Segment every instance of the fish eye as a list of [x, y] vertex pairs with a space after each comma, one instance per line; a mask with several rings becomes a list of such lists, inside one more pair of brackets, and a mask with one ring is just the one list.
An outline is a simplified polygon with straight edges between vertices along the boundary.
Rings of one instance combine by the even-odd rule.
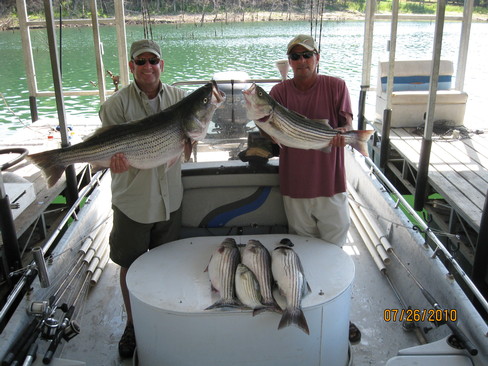
[[263, 93], [260, 91], [258, 94], [259, 96], [263, 96]]
[[207, 104], [208, 100], [208, 98], [204, 98], [203, 101], [204, 104]]

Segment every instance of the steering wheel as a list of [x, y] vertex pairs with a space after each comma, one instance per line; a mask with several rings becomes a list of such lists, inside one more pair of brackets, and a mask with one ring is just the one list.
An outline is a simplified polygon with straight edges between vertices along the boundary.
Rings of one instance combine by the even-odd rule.
[[23, 160], [28, 153], [28, 150], [24, 148], [8, 148], [6, 149], [0, 149], [0, 154], [8, 154], [13, 153], [20, 154], [20, 155], [9, 161], [5, 163], [0, 166], [0, 171], [3, 171], [13, 166]]

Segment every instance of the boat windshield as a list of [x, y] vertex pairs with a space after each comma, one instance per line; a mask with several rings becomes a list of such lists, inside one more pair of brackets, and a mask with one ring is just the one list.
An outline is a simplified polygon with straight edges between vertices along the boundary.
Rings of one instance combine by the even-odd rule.
[[[205, 139], [199, 142], [194, 148], [190, 162], [201, 162], [218, 161], [239, 160], [239, 153], [245, 150], [247, 147], [249, 136], [259, 134], [259, 131], [254, 122], [247, 118], [244, 97], [242, 91], [248, 89], [254, 82], [262, 87], [268, 92], [274, 84], [280, 81], [279, 79], [251, 79], [244, 73], [235, 72], [231, 74], [225, 72], [214, 75], [214, 79], [217, 83], [220, 90], [226, 94], [226, 100], [223, 105], [216, 110], [213, 119], [209, 125]], [[190, 92], [209, 81], [187, 81], [172, 84]]]

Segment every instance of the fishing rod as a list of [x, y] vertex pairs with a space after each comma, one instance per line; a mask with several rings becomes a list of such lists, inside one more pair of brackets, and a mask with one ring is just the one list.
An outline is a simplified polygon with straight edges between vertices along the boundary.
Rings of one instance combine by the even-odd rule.
[[[441, 325], [446, 324], [450, 329], [459, 342], [470, 354], [474, 356], [478, 354], [478, 350], [476, 348], [469, 339], [464, 333], [457, 325], [457, 324], [447, 316], [440, 321], [433, 322], [437, 327]], [[428, 302], [430, 303], [434, 310], [435, 310], [441, 314], [446, 314], [443, 308], [430, 293], [426, 290], [409, 269], [400, 259], [396, 254], [394, 250], [390, 251], [400, 264], [406, 271], [420, 290]]]
[[[88, 252], [83, 264], [89, 266], [86, 270], [85, 275], [79, 287], [75, 292], [75, 296], [67, 312], [66, 312], [63, 320], [57, 329], [55, 335], [50, 344], [44, 356], [43, 361], [44, 364], [49, 364], [54, 356], [57, 348], [63, 339], [68, 342], [73, 338], [80, 333], [80, 327], [76, 319], [77, 315], [81, 313], [79, 305], [85, 302], [86, 298], [93, 273], [97, 268], [105, 252], [107, 252], [108, 246], [108, 242], [105, 235], [102, 235], [102, 240], [105, 239], [104, 243], [98, 247], [97, 251], [91, 256]], [[109, 229], [108, 224], [106, 229], [100, 231], [104, 233]]]
[[[28, 311], [35, 318], [18, 335], [2, 361], [2, 366], [8, 366], [21, 365], [22, 359], [26, 365], [35, 361], [33, 351], [36, 346], [36, 341], [39, 336], [47, 340], [51, 339], [51, 343], [42, 362], [49, 363], [62, 339], [68, 341], [79, 333], [79, 327], [77, 323], [71, 320], [75, 314], [75, 310], [81, 299], [80, 294], [86, 295], [92, 273], [97, 269], [101, 258], [107, 250], [107, 234], [110, 227], [107, 218], [91, 232], [89, 237], [85, 239], [69, 271], [65, 274], [56, 290], [49, 296], [49, 300], [33, 302]], [[59, 308], [65, 315], [60, 320], [55, 319], [54, 315]], [[76, 280], [87, 267], [89, 272], [85, 276], [77, 285]], [[72, 302], [68, 299], [64, 304], [59, 305], [63, 297], [74, 298]], [[69, 296], [68, 292], [75, 294]], [[66, 305], [71, 302], [71, 306]]]
[[[98, 227], [95, 237], [92, 244], [85, 254], [78, 270], [73, 278], [75, 279], [79, 277], [82, 279], [77, 283], [70, 281], [67, 289], [73, 284], [73, 289], [68, 297], [67, 304], [71, 304], [65, 312], [63, 319], [59, 324], [43, 359], [43, 364], [49, 364], [54, 356], [57, 348], [63, 339], [68, 342], [73, 338], [80, 333], [80, 327], [78, 323], [75, 319], [80, 312], [80, 305], [86, 298], [88, 291], [91, 278], [100, 261], [103, 254], [107, 249], [107, 234], [111, 226], [107, 224], [103, 227]], [[59, 296], [61, 298], [66, 291]]]
[[397, 197], [397, 206], [400, 202], [402, 205], [416, 221], [422, 232], [432, 240], [436, 247], [434, 251], [434, 256], [436, 256], [438, 251], [441, 251], [444, 255], [446, 259], [453, 267], [484, 309], [484, 310], [488, 312], [488, 302], [473, 282], [455, 259], [431, 229], [413, 209], [397, 189], [393, 185], [383, 173], [370, 158], [364, 156], [364, 160], [377, 178]]
[[[65, 338], [65, 334], [73, 335], [73, 337], [79, 333], [79, 328], [77, 332], [75, 330], [71, 321], [71, 318], [75, 309], [75, 308], [72, 304], [65, 313], [63, 321], [56, 327], [56, 331], [52, 340], [44, 356], [43, 361], [44, 364], [49, 364], [51, 361], [58, 346], [63, 338]], [[73, 332], [71, 331], [67, 332], [70, 328], [75, 331]], [[72, 338], [71, 336], [68, 340]]]
[[2, 360], [2, 366], [10, 366], [27, 342], [29, 341], [31, 334], [34, 334], [40, 327], [41, 319], [36, 317], [28, 324], [24, 328], [17, 336], [12, 343], [11, 347], [7, 351], [7, 352]]
[[[31, 264], [17, 283], [9, 295], [6, 302], [0, 310], [0, 331], [2, 331], [19, 302], [21, 298], [26, 292], [38, 273], [36, 268], [34, 268], [34, 263]], [[43, 247], [42, 253], [46, 253], [57, 237], [62, 231], [65, 225], [77, 209], [84, 199], [91, 191], [95, 187], [100, 185], [100, 179], [103, 175], [105, 171], [99, 171], [94, 175], [89, 184], [84, 187], [80, 192], [80, 196], [67, 213], [64, 218], [50, 238]]]
[[[21, 348], [12, 351], [15, 356], [15, 360], [21, 362], [23, 359], [25, 364], [33, 361], [34, 357], [31, 352], [37, 348], [36, 341], [40, 333], [43, 339], [51, 341], [46, 351], [42, 361], [45, 364], [49, 364], [52, 360], [58, 347], [61, 343], [63, 339], [68, 342], [73, 338], [80, 333], [80, 327], [76, 319], [77, 316], [80, 312], [80, 305], [86, 298], [93, 273], [98, 267], [102, 256], [107, 250], [108, 246], [104, 245], [99, 247], [97, 251], [94, 255], [88, 255], [91, 260], [85, 258], [80, 268], [76, 271], [75, 278], [81, 276], [82, 271], [88, 266], [84, 277], [80, 284], [73, 284], [72, 280], [65, 288], [73, 287], [72, 291], [74, 299], [58, 306], [60, 299], [64, 296], [66, 291], [61, 292], [57, 301], [51, 296], [50, 305], [45, 310], [43, 306], [37, 305], [40, 311], [40, 314], [45, 316], [42, 320], [38, 319], [34, 320], [33, 325], [24, 333], [29, 335], [27, 339], [23, 344]], [[57, 310], [61, 310], [63, 313], [60, 320], [55, 319], [53, 315]], [[17, 364], [11, 363], [12, 366]]]
[[87, 260], [87, 253], [95, 252], [102, 241], [101, 239], [106, 235], [106, 226], [103, 231], [102, 226], [108, 222], [109, 218], [108, 216], [107, 218], [94, 228], [90, 234], [85, 239], [75, 258], [71, 262], [69, 266], [70, 269], [59, 280], [61, 282], [56, 288], [50, 297], [60, 299], [67, 290], [82, 269], [84, 264]]
[[[368, 237], [364, 238], [365, 242], [370, 239], [380, 243], [376, 249], [379, 247], [386, 249], [388, 253], [394, 256], [395, 258], [406, 271], [420, 290], [426, 299], [431, 305], [437, 314], [446, 314], [445, 310], [442, 307], [435, 299], [422, 285], [409, 268], [402, 262], [389, 242], [379, 228], [373, 223], [374, 221], [364, 212], [360, 222], [355, 215], [361, 213], [363, 205], [356, 191], [352, 187], [348, 187], [348, 190], [354, 198], [357, 206], [350, 203], [351, 208], [352, 206], [351, 218], [355, 220], [356, 224], [361, 228], [364, 223], [368, 223], [371, 224], [372, 231], [368, 233]], [[478, 351], [464, 333], [459, 329], [454, 321], [447, 316], [444, 317], [438, 321], [436, 315], [434, 323], [437, 327], [446, 323], [458, 341], [472, 356], [477, 355]], [[397, 297], [405, 309], [407, 309], [405, 301], [401, 297], [393, 283], [386, 272], [386, 268], [379, 258], [378, 261], [382, 265], [377, 267], [386, 277]], [[372, 253], [374, 260], [375, 254], [380, 258], [379, 254]], [[375, 234], [377, 239], [372, 238], [373, 234]]]

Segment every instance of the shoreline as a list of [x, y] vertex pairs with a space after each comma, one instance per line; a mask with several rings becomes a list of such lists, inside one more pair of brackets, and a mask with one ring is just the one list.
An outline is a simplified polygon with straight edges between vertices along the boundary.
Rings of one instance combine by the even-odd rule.
[[[219, 13], [195, 14], [183, 13], [175, 15], [157, 15], [150, 18], [150, 24], [190, 24], [213, 23], [257, 22], [282, 21], [310, 21], [310, 13], [304, 13], [270, 12], [262, 11], [263, 12], [225, 13]], [[356, 11], [334, 11], [322, 13], [321, 21], [359, 21], [364, 19], [364, 13]], [[18, 19], [13, 17], [7, 18], [0, 18], [0, 31], [14, 30], [19, 29]], [[126, 24], [130, 25], [139, 24], [143, 24], [142, 15], [126, 14]], [[473, 14], [472, 22], [488, 22], [488, 14]], [[400, 14], [400, 17], [416, 16], [422, 18], [424, 16], [427, 22], [434, 15], [422, 14]], [[99, 18], [100, 24], [113, 24], [113, 18]], [[65, 19], [64, 27], [76, 27], [81, 25], [69, 23], [76, 19]], [[446, 18], [453, 17], [462, 17], [462, 13], [446, 13]], [[82, 20], [89, 20], [88, 17]], [[42, 26], [37, 27], [42, 28]]]

